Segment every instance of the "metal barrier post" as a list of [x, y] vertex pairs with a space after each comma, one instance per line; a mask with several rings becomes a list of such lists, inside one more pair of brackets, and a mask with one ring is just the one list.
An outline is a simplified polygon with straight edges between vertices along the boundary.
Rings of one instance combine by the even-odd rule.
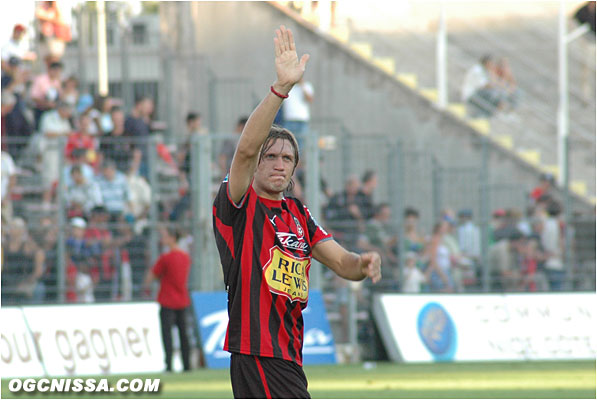
[[190, 272], [190, 279], [192, 291], [201, 289], [201, 278], [200, 274], [201, 262], [201, 250], [199, 245], [200, 231], [201, 233], [199, 216], [200, 210], [199, 191], [199, 166], [200, 152], [198, 136], [194, 135], [191, 138], [191, 175], [189, 178], [189, 187], [191, 199], [192, 219], [191, 224], [191, 233], [193, 238], [192, 255], [192, 268]]
[[200, 279], [199, 286], [202, 291], [208, 291], [214, 288], [214, 271], [213, 258], [210, 253], [210, 244], [213, 240], [212, 227], [212, 221], [211, 178], [212, 174], [211, 165], [211, 137], [206, 135], [202, 135], [198, 137], [199, 151], [199, 158], [194, 166], [198, 171], [198, 220], [199, 218], [198, 234], [195, 238], [195, 247], [200, 248], [200, 256], [199, 273]]
[[571, 249], [572, 242], [571, 238], [572, 230], [572, 202], [570, 194], [569, 179], [570, 175], [569, 164], [569, 150], [570, 140], [569, 136], [566, 136], [563, 142], [565, 155], [564, 160], [564, 184], [563, 188], [564, 202], [563, 206], [564, 216], [564, 224], [565, 228], [564, 233], [564, 248], [563, 259], [566, 276], [566, 282], [564, 286], [564, 290], [573, 290], [573, 259]]
[[438, 162], [434, 156], [432, 159], [432, 193], [433, 211], [433, 215], [434, 223], [438, 222], [440, 218], [441, 210], [441, 182], [441, 168]]
[[347, 282], [349, 291], [348, 296], [348, 312], [347, 312], [349, 321], [348, 322], [348, 338], [351, 350], [351, 363], [356, 363], [360, 359], [358, 344], [358, 330], [357, 307], [357, 302], [356, 298], [357, 296], [358, 284], [351, 281]]
[[482, 137], [481, 140], [482, 151], [481, 162], [481, 170], [479, 175], [480, 205], [479, 203], [480, 217], [481, 243], [482, 284], [483, 292], [490, 292], [489, 257], [488, 258], [489, 243], [490, 200], [489, 191], [489, 139], [486, 137]]
[[399, 238], [396, 255], [399, 261], [398, 270], [398, 279], [399, 287], [401, 287], [403, 275], [403, 270], [406, 248], [406, 241], [402, 234], [404, 225], [403, 215], [404, 203], [404, 175], [405, 173], [403, 163], [403, 145], [400, 141], [393, 146], [396, 150], [390, 154], [389, 160], [388, 181], [389, 193], [391, 201], [392, 219], [392, 223]]
[[[306, 170], [305, 197], [307, 205], [314, 219], [320, 221], [321, 206], [320, 208], [320, 194], [319, 147], [317, 142], [318, 134], [315, 130], [309, 130], [306, 135], [306, 143], [304, 155], [306, 159]], [[312, 260], [310, 271], [310, 287], [314, 289], [322, 289], [322, 267], [320, 263], [315, 260]]]
[[[60, 156], [59, 159], [59, 164], [58, 168], [59, 174], [57, 196], [57, 203], [58, 207], [57, 214], [58, 233], [57, 242], [57, 269], [57, 298], [60, 303], [64, 303], [66, 299], [66, 234], [65, 230], [67, 229], [66, 216], [66, 203], [65, 194], [66, 190], [63, 173], [65, 165], [64, 157]], [[67, 139], [61, 136], [58, 140], [59, 149], [65, 149]]]
[[156, 147], [158, 143], [157, 137], [152, 136], [142, 144], [146, 147], [145, 149], [148, 153], [148, 160], [149, 182], [152, 189], [155, 195], [150, 204], [149, 216], [150, 224], [150, 236], [149, 240], [150, 264], [153, 265], [159, 256], [159, 241], [157, 228], [159, 219], [158, 213], [159, 189], [157, 169], [158, 157]]

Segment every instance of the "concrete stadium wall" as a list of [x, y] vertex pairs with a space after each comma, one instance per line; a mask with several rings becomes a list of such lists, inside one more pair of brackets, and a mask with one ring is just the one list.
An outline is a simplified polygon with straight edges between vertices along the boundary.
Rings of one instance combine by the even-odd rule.
[[[179, 55], [198, 53], [205, 55], [211, 68], [219, 78], [242, 77], [252, 80], [254, 92], [261, 98], [267, 94], [269, 86], [276, 78], [273, 62], [273, 44], [274, 30], [282, 23], [293, 30], [299, 56], [307, 52], [311, 55], [305, 78], [314, 84], [315, 100], [312, 109], [312, 120], [338, 118], [349, 131], [358, 136], [381, 134], [404, 141], [416, 149], [431, 151], [443, 166], [480, 166], [482, 157], [477, 134], [451, 115], [438, 110], [428, 101], [380, 70], [365, 62], [349, 48], [332, 38], [313, 30], [310, 25], [295, 20], [267, 2], [162, 2], [160, 8], [162, 43], [165, 50]], [[489, 165], [491, 171], [489, 184], [506, 183], [518, 184], [529, 190], [537, 184], [539, 172], [497, 147], [492, 147]], [[188, 109], [188, 105], [180, 102], [189, 97], [193, 86], [181, 79], [176, 82], [171, 107], [179, 111]], [[192, 71], [174, 70], [174, 77], [191, 77]], [[575, 208], [588, 209], [588, 205], [575, 199]], [[380, 176], [380, 182], [385, 182], [386, 176]], [[233, 121], [238, 115], [229, 115]]]

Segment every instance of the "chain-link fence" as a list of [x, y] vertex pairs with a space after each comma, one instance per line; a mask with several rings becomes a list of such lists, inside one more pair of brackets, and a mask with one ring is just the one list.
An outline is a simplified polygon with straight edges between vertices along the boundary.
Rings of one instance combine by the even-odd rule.
[[[332, 129], [306, 141], [313, 151], [303, 150], [304, 162], [295, 177], [300, 195], [341, 244], [356, 252], [374, 250], [382, 253], [384, 280], [374, 290], [438, 292], [593, 290], [595, 271], [595, 216], [577, 211], [565, 222], [563, 210], [567, 206], [557, 194], [530, 198], [531, 189], [493, 180], [486, 164], [457, 167], [442, 166], [430, 152], [416, 150], [385, 136], [335, 136]], [[146, 296], [141, 286], [145, 273], [160, 254], [159, 226], [174, 225], [181, 233], [181, 246], [193, 255], [191, 290], [223, 290], [219, 261], [212, 234], [211, 210], [213, 198], [229, 164], [238, 134], [191, 135], [180, 139], [156, 134], [147, 139], [96, 137], [90, 147], [69, 152], [66, 138], [56, 148], [66, 149], [58, 158], [57, 179], [53, 181], [46, 176], [49, 149], [40, 137], [2, 140], [17, 165], [17, 183], [3, 203], [3, 210], [11, 205], [3, 232], [3, 303], [88, 301], [83, 293], [92, 293], [95, 301], [129, 300]], [[346, 285], [325, 272], [315, 287], [343, 289]], [[92, 290], [84, 291], [77, 277], [82, 274], [91, 277]]]

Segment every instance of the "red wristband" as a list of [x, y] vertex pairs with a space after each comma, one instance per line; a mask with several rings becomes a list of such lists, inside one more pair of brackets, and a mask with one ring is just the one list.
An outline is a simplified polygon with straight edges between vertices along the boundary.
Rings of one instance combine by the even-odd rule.
[[274, 94], [280, 98], [285, 99], [289, 97], [289, 95], [284, 95], [278, 92], [274, 89], [273, 85], [271, 86], [270, 87], [270, 91]]

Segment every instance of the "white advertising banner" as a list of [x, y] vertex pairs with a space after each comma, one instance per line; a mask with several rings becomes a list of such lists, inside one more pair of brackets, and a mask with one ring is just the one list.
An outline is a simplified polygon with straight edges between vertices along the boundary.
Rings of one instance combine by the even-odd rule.
[[448, 361], [584, 359], [595, 359], [597, 351], [596, 308], [597, 295], [593, 293], [561, 293], [553, 294], [455, 295], [402, 295], [390, 294], [378, 295], [375, 299], [374, 312], [383, 339], [391, 358], [396, 361], [417, 362]]
[[44, 376], [43, 366], [41, 362], [41, 355], [37, 348], [34, 336], [27, 326], [20, 308], [7, 308], [0, 308], [1, 333], [0, 338], [1, 376], [6, 377], [31, 376]]
[[[159, 319], [159, 305], [155, 303], [127, 303], [123, 304], [95, 305], [42, 306], [2, 309], [2, 377], [35, 376], [61, 376], [104, 375], [124, 373], [140, 373], [161, 372], [164, 368], [164, 361]], [[34, 343], [39, 351], [38, 364], [24, 373], [20, 367], [25, 362], [34, 365], [25, 355], [22, 343]], [[4, 318], [5, 313], [16, 322], [11, 327]], [[17, 322], [18, 318], [15, 312], [22, 313], [21, 322]], [[32, 348], [30, 358], [38, 356]]]

